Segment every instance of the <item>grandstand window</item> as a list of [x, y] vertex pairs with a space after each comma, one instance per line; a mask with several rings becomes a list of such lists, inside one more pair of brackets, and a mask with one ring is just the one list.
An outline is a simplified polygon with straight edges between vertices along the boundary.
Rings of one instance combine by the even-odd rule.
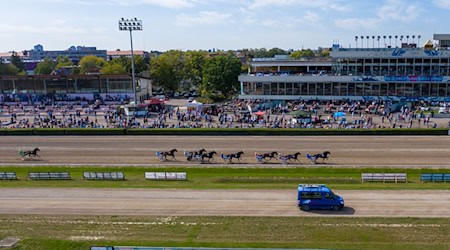
[[355, 83], [348, 83], [348, 95], [353, 96], [355, 95], [355, 92], [356, 88]]
[[323, 95], [324, 93], [324, 83], [317, 83], [316, 86], [317, 95]]
[[308, 95], [316, 95], [316, 84], [314, 83], [308, 83]]
[[278, 83], [271, 83], [271, 95], [277, 95], [278, 93]]
[[324, 95], [332, 95], [332, 83], [324, 83]]
[[286, 94], [288, 95], [292, 95], [293, 93], [293, 83], [286, 83]]
[[300, 90], [301, 92], [300, 87], [300, 83], [293, 83], [293, 94], [296, 95], [300, 95]]
[[380, 94], [381, 96], [385, 96], [388, 95], [388, 84], [384, 83], [381, 83], [380, 86]]

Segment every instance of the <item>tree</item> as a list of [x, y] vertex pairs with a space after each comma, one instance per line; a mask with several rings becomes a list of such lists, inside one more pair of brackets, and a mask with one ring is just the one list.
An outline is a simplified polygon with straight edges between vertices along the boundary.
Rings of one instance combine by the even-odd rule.
[[43, 61], [38, 64], [34, 71], [36, 75], [47, 75], [51, 73], [56, 68], [56, 64], [52, 59], [48, 58], [44, 58]]
[[25, 67], [21, 59], [16, 52], [12, 52], [11, 59], [11, 64], [12, 64], [20, 71], [18, 72], [25, 71]]
[[15, 65], [11, 64], [5, 64], [0, 61], [0, 75], [17, 75], [19, 72], [19, 70]]
[[205, 62], [203, 70], [202, 95], [206, 95], [210, 94], [219, 93], [226, 97], [230, 97], [235, 93], [239, 86], [238, 77], [241, 71], [241, 62], [237, 57], [233, 55], [228, 54], [226, 55], [220, 55], [209, 59]]
[[73, 63], [68, 56], [58, 56], [56, 62], [57, 66], [56, 64], [56, 69], [58, 69], [62, 67], [74, 66], [73, 65]]
[[207, 54], [205, 51], [189, 51], [184, 53], [184, 68], [183, 81], [186, 85], [185, 89], [187, 90], [192, 87], [200, 87], [202, 83], [204, 62], [205, 62]]
[[107, 62], [102, 68], [100, 71], [101, 74], [126, 74], [127, 72], [125, 68], [122, 64], [115, 60], [114, 60]]
[[315, 57], [315, 56], [314, 52], [310, 49], [306, 49], [308, 50], [301, 50], [295, 51], [290, 54], [290, 58], [291, 57], [295, 59], [298, 59], [306, 57]]
[[150, 71], [150, 76], [154, 84], [158, 86], [162, 87], [166, 90], [172, 91], [176, 91], [179, 89], [179, 85], [182, 79], [183, 64], [182, 59], [183, 53], [178, 50], [171, 50], [151, 60]]
[[105, 60], [96, 56], [86, 56], [82, 58], [79, 63], [80, 67], [80, 72], [81, 74], [92, 73], [98, 73], [104, 64], [106, 63]]
[[[135, 56], [134, 61], [135, 59], [135, 73], [138, 74], [146, 70], [148, 70], [148, 62], [141, 56]], [[130, 57], [121, 56], [118, 58], [113, 59], [110, 61], [116, 61], [114, 62], [119, 63], [126, 69], [124, 70], [130, 74], [132, 73], [132, 61]]]

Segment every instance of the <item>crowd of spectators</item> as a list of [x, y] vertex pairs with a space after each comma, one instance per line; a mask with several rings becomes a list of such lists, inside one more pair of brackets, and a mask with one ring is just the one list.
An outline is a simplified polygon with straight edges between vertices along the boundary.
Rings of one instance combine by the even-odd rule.
[[[105, 98], [119, 103], [105, 105], [103, 98], [95, 101], [79, 100], [60, 100], [49, 98], [39, 98], [39, 104], [31, 105], [26, 105], [21, 102], [6, 106], [0, 106], [0, 121], [1, 127], [12, 128], [318, 128], [329, 129], [333, 128], [348, 129], [401, 128], [409, 128], [438, 127], [432, 113], [423, 109], [424, 103], [417, 103], [413, 105], [400, 105], [388, 100], [369, 100], [365, 101], [343, 100], [311, 100], [307, 101], [301, 100], [286, 102], [270, 103], [264, 100], [240, 100], [236, 99], [228, 103], [211, 105], [207, 108], [191, 109], [181, 106], [166, 105], [163, 109], [149, 109], [143, 117], [126, 116], [119, 108], [122, 101], [114, 97]], [[305, 113], [301, 118], [292, 114], [293, 111], [300, 111]], [[337, 112], [344, 114], [336, 116]]]

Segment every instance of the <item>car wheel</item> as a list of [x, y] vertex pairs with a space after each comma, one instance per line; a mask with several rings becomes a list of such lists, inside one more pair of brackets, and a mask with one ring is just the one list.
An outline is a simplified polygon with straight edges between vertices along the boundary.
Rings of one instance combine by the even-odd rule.
[[308, 205], [302, 205], [302, 210], [307, 211], [309, 211], [310, 210], [310, 206]]
[[337, 205], [333, 206], [332, 208], [334, 211], [338, 211], [339, 210], [339, 206], [335, 206]]

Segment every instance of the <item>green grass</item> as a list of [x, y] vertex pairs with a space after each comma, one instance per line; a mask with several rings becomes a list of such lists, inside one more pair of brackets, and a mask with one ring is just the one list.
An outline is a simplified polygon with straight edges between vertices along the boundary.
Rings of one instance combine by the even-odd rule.
[[[191, 168], [173, 167], [169, 168], [139, 167], [0, 167], [0, 172], [17, 172], [19, 181], [0, 181], [0, 188], [15, 187], [42, 187], [65, 188], [176, 188], [199, 189], [295, 189], [299, 183], [324, 183], [335, 189], [445, 189], [450, 189], [450, 183], [420, 183], [420, 173], [449, 173], [448, 169], [424, 169], [358, 168], [303, 167], [299, 168], [214, 168]], [[361, 183], [360, 178], [362, 172], [399, 172], [408, 174], [408, 183]], [[125, 173], [126, 181], [103, 181], [83, 180], [82, 175], [83, 171], [101, 172], [120, 171]], [[73, 180], [65, 181], [45, 181], [27, 180], [27, 172], [64, 172], [69, 171]], [[188, 181], [151, 181], [143, 179], [145, 171], [150, 172], [187, 172]]]
[[450, 249], [450, 218], [354, 218], [318, 217], [168, 217], [142, 216], [69, 216], [45, 215], [0, 215], [0, 237], [13, 236], [21, 239], [16, 249], [88, 249], [90, 245], [117, 246], [154, 246], [177, 247], [200, 247], [303, 248], [356, 249]]

